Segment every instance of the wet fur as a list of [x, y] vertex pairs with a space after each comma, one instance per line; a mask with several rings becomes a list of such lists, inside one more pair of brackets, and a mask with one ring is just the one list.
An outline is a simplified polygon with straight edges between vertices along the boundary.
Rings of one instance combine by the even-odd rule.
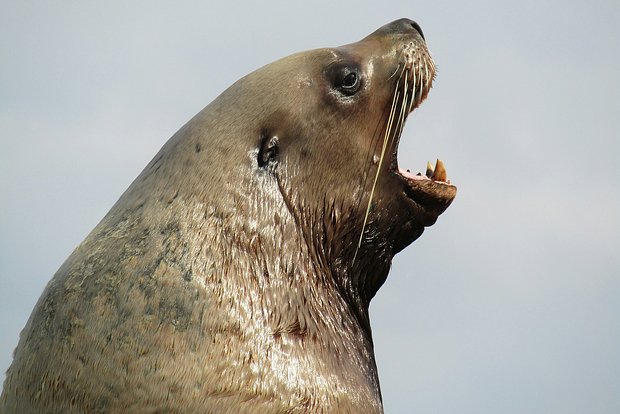
[[[392, 150], [406, 116], [402, 96], [394, 98], [388, 113], [394, 82], [380, 106], [365, 114], [360, 109], [368, 100], [347, 108], [314, 83], [323, 69], [286, 81], [288, 89], [282, 92], [282, 76], [330, 60], [337, 52], [327, 49], [296, 54], [266, 67], [238, 81], [173, 136], [81, 245], [74, 251], [47, 286], [22, 333], [4, 387], [0, 403], [2, 413], [80, 412], [253, 413], [265, 412], [364, 413], [383, 412], [368, 315], [368, 303], [385, 280], [395, 251], [419, 236], [425, 226], [388, 195], [396, 183], [380, 174], [386, 153]], [[276, 136], [279, 150], [258, 163], [261, 146]], [[372, 163], [377, 145], [382, 146], [380, 166]], [[339, 168], [345, 160], [355, 160], [357, 168]], [[290, 92], [304, 86], [317, 93], [297, 94]], [[413, 230], [401, 236], [404, 219]], [[374, 117], [372, 121], [353, 122], [358, 117]], [[383, 39], [381, 31], [368, 44]], [[388, 121], [385, 114], [396, 116], [396, 123]], [[376, 93], [363, 99], [378, 99]]]

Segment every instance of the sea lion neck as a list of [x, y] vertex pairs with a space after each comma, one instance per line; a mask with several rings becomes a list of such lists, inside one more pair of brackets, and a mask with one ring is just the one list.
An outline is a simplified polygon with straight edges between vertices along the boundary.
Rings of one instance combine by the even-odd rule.
[[[206, 239], [192, 241], [187, 250], [198, 252], [190, 259], [197, 288], [211, 290], [217, 285], [219, 302], [210, 305], [226, 326], [233, 326], [258, 365], [262, 367], [279, 367], [275, 371], [282, 381], [292, 373], [296, 365], [313, 370], [316, 378], [311, 380], [333, 382], [335, 378], [345, 388], [357, 383], [357, 395], [365, 395], [366, 401], [381, 401], [367, 310], [360, 300], [350, 281], [336, 271], [349, 272], [349, 268], [322, 265], [313, 246], [309, 244], [298, 228], [298, 223], [285, 205], [284, 200], [275, 195], [257, 205], [248, 198], [239, 198], [235, 214], [225, 214], [209, 207], [204, 217], [197, 213], [204, 210], [196, 204], [197, 211], [189, 216], [197, 218], [181, 225], [189, 235], [204, 234]], [[239, 217], [240, 213], [260, 221], [263, 214], [268, 214], [276, 228], [250, 225]], [[318, 352], [326, 356], [319, 368], [305, 357]], [[216, 243], [211, 243], [208, 237], [215, 233], [222, 235]]]

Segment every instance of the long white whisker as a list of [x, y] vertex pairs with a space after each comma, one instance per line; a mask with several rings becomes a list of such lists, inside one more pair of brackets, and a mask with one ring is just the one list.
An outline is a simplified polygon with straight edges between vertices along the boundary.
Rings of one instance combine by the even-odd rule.
[[406, 109], [408, 106], [407, 98], [408, 86], [408, 70], [405, 74], [403, 85], [403, 101], [400, 109], [399, 122], [399, 126], [397, 134], [394, 136], [400, 136], [404, 127], [404, 123], [406, 116]]
[[406, 113], [405, 109], [407, 108], [407, 94], [408, 90], [407, 77], [407, 73], [405, 74], [403, 85], [403, 100], [401, 105], [395, 130], [393, 137], [400, 136], [404, 127], [404, 121], [406, 117]]
[[[399, 79], [396, 84], [382, 145], [381, 152], [377, 167], [364, 217], [363, 223], [353, 259], [354, 264], [363, 240], [364, 234], [369, 218], [375, 191], [387, 148], [389, 147], [391, 139], [397, 139], [402, 133], [406, 119], [413, 109], [417, 105], [422, 101], [423, 94], [428, 91], [433, 80], [435, 68], [433, 62], [423, 58], [418, 60], [412, 59], [411, 66], [407, 69], [407, 61], [403, 65], [399, 64], [395, 71], [388, 79], [392, 79], [400, 70]], [[402, 92], [400, 82], [403, 81]], [[395, 112], [399, 110], [398, 114]]]
[[394, 118], [396, 106], [396, 102], [397, 102], [400, 94], [398, 90], [398, 82], [395, 89], [395, 90], [385, 134], [384, 137], [381, 153], [374, 180], [365, 214], [362, 228], [353, 259], [353, 263], [354, 263], [363, 239], [363, 235], [366, 227], [376, 186], [381, 169], [382, 164], [389, 139], [391, 129]]
[[400, 68], [400, 63], [392, 75], [390, 75], [390, 76], [387, 80], [389, 81], [391, 79], [396, 75]]
[[412, 83], [411, 96], [409, 104], [408, 113], [411, 113], [412, 110], [414, 105], [414, 102], [416, 102], [416, 83], [417, 81], [416, 76], [415, 67], [413, 67], [412, 73], [413, 78]]

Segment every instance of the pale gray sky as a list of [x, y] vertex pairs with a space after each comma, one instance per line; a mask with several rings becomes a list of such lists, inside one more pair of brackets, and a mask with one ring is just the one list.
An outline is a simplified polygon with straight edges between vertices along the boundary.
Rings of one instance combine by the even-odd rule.
[[433, 92], [408, 123], [399, 152], [400, 165], [419, 171], [429, 159], [441, 157], [460, 191], [454, 204], [418, 241], [396, 257], [390, 277], [370, 307], [386, 413], [616, 414], [620, 410], [620, 5], [616, 0], [598, 1], [334, 1], [299, 2], [287, 1], [241, 4], [237, 2], [98, 2], [49, 1], [0, 3], [0, 330], [0, 370], [6, 371], [20, 332], [46, 283], [68, 255], [101, 218], [172, 133], [234, 81], [257, 67], [296, 51], [353, 42], [393, 19], [409, 16], [420, 23], [439, 69]]

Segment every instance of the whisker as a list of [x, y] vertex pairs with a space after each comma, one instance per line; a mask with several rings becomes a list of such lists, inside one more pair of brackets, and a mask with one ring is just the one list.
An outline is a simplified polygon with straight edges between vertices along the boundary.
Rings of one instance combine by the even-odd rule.
[[407, 74], [405, 73], [403, 88], [403, 99], [401, 103], [399, 116], [397, 125], [392, 138], [395, 138], [401, 135], [403, 130], [407, 112], [406, 113], [407, 103], [408, 87], [407, 78]]
[[414, 104], [415, 101], [416, 103], [416, 87], [417, 81], [416, 72], [417, 71], [413, 70], [413, 77], [412, 84], [411, 95], [408, 112], [410, 113], [412, 111]]
[[384, 137], [381, 153], [369, 199], [365, 214], [361, 232], [352, 262], [354, 263], [363, 239], [363, 235], [366, 227], [376, 186], [385, 154], [394, 118], [396, 107], [400, 93], [398, 90], [398, 82], [395, 89], [395, 90], [385, 134]]
[[389, 81], [391, 79], [396, 75], [400, 68], [400, 64], [399, 64], [392, 75], [390, 75], [390, 76], [387, 80]]
[[[398, 74], [399, 78], [396, 83], [387, 121], [379, 159], [364, 216], [362, 227], [353, 258], [353, 265], [363, 241], [365, 229], [368, 225], [372, 203], [386, 152], [392, 140], [397, 140], [402, 134], [407, 117], [422, 100], [430, 88], [435, 74], [435, 66], [431, 59], [424, 55], [423, 51], [414, 50], [412, 54], [406, 55], [406, 62], [400, 63], [387, 80], [391, 80]], [[381, 138], [377, 130], [382, 123], [378, 123], [373, 138], [369, 154], [374, 154]], [[365, 187], [371, 175], [370, 168], [365, 175], [362, 191]], [[363, 190], [358, 199], [358, 206], [360, 205], [364, 195]]]
[[397, 134], [393, 137], [400, 136], [404, 127], [404, 122], [406, 117], [406, 113], [405, 108], [406, 110], [407, 106], [408, 84], [408, 70], [405, 74], [403, 85], [403, 100], [401, 104], [399, 121], [399, 126]]
[[[383, 141], [382, 148], [386, 146], [388, 138], [388, 134], [391, 128], [391, 125], [393, 118], [395, 106], [395, 102], [397, 101], [395, 92], [391, 105], [390, 110], [391, 115], [389, 116], [390, 120], [385, 132]], [[398, 73], [400, 68], [399, 79], [406, 69], [406, 64], [399, 64], [396, 69], [394, 73], [390, 78], [394, 77], [394, 74]], [[369, 147], [369, 155], [372, 154], [373, 148], [376, 148], [376, 143], [373, 142]], [[365, 189], [368, 178], [368, 174], [366, 174], [363, 183], [363, 187]], [[363, 191], [359, 197], [359, 203], [363, 197]], [[367, 218], [366, 216], [364, 223], [364, 228], [366, 223]], [[396, 92], [398, 88], [398, 84], [397, 83], [395, 91]], [[381, 120], [377, 125], [378, 128], [381, 122]], [[379, 135], [373, 134], [374, 137]], [[374, 184], [373, 186], [373, 193], [374, 191]], [[375, 184], [376, 182], [376, 176], [375, 178]], [[382, 157], [380, 163], [382, 162]], [[357, 254], [357, 249], [355, 254]]]

